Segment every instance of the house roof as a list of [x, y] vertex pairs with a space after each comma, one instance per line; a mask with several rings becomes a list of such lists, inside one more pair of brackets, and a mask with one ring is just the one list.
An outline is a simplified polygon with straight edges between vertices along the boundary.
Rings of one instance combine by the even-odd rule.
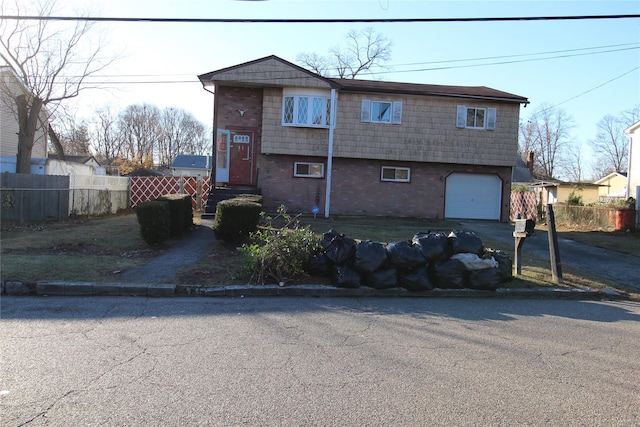
[[595, 181], [594, 180], [594, 184], [599, 184], [607, 180], [616, 176], [619, 176], [626, 179], [627, 178], [627, 174], [625, 173], [613, 172], [609, 174]]
[[469, 98], [486, 99], [501, 101], [506, 101], [522, 103], [528, 103], [527, 98], [483, 86], [462, 86], [440, 85], [407, 83], [352, 79], [329, 79], [337, 84], [342, 91], [361, 92], [390, 93], [396, 93], [415, 95], [424, 95]]
[[143, 168], [145, 169], [139, 169], [126, 174], [123, 176], [134, 177], [161, 176], [167, 176], [167, 174], [159, 170], [147, 168]]
[[211, 156], [187, 155], [178, 155], [174, 160], [170, 168], [196, 169], [200, 169], [207, 170], [211, 169]]
[[512, 173], [512, 182], [516, 183], [517, 182], [522, 182], [520, 183], [528, 182], [532, 180], [532, 175], [529, 169], [523, 159], [518, 155], [516, 159], [516, 164], [513, 168]]
[[600, 187], [600, 185], [595, 183], [585, 182], [566, 182], [554, 179], [547, 180], [543, 180], [535, 183], [531, 186], [536, 187], [550, 187], [569, 186], [592, 187]]
[[[90, 155], [64, 155], [64, 161], [78, 163], [82, 164], [86, 164], [93, 160], [95, 163], [100, 164], [95, 158], [94, 156]], [[59, 155], [53, 153], [49, 153], [47, 158], [54, 160], [60, 160]]]
[[[269, 61], [290, 67], [294, 70], [307, 78], [320, 80], [328, 86], [342, 91], [355, 92], [386, 93], [416, 95], [425, 95], [490, 100], [528, 104], [528, 98], [483, 86], [462, 86], [440, 85], [409, 83], [369, 80], [332, 78], [327, 78], [273, 55], [266, 57], [197, 76], [204, 85], [218, 80], [237, 83], [253, 83], [258, 85], [260, 80], [265, 85], [263, 80], [254, 75], [249, 77], [241, 73], [237, 80], [229, 79], [228, 75]], [[286, 86], [287, 79], [283, 78], [280, 82], [273, 83], [277, 86]]]
[[625, 134], [628, 134], [633, 133], [638, 129], [640, 128], [640, 121], [638, 121], [630, 126], [626, 129], [624, 131]]

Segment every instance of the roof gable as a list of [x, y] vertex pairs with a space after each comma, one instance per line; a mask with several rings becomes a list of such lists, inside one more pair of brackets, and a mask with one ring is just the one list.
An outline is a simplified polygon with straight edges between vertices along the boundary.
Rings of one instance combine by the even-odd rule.
[[624, 131], [625, 134], [630, 134], [635, 133], [636, 130], [640, 128], [640, 121], [638, 121], [630, 126], [626, 129]]
[[626, 180], [627, 178], [626, 174], [621, 173], [617, 172], [613, 172], [609, 174], [595, 181], [594, 180], [594, 184], [600, 184], [617, 176]]
[[264, 86], [287, 87], [294, 86], [301, 87], [324, 88], [330, 88], [332, 84], [331, 80], [303, 68], [273, 55], [263, 58], [226, 68], [197, 76], [204, 85], [215, 83], [223, 84], [226, 82], [248, 86]]

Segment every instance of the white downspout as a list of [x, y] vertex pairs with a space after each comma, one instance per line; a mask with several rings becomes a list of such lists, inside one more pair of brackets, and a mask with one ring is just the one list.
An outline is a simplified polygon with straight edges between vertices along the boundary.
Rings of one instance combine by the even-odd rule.
[[327, 167], [326, 183], [325, 206], [325, 218], [329, 218], [330, 210], [331, 189], [332, 169], [333, 151], [334, 133], [336, 118], [336, 110], [337, 106], [336, 99], [336, 90], [332, 88], [331, 91], [331, 100], [330, 98], [331, 105], [330, 114], [329, 137], [328, 144]]

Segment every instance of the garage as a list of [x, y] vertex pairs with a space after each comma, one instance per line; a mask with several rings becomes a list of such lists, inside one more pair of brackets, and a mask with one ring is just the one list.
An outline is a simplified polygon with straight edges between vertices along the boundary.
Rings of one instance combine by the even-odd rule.
[[446, 178], [445, 215], [446, 218], [482, 219], [500, 220], [502, 185], [501, 179], [497, 175], [491, 174], [453, 173]]

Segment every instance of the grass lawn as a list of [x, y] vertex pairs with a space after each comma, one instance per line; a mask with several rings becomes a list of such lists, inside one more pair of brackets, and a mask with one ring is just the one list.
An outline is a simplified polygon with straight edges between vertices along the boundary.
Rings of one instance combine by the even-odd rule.
[[[171, 240], [158, 247], [150, 247], [141, 239], [135, 214], [130, 213], [102, 218], [70, 220], [65, 222], [33, 225], [21, 227], [3, 227], [0, 237], [0, 257], [1, 281], [42, 281], [46, 280], [110, 282], [118, 281], [120, 273], [147, 262], [167, 249], [180, 244], [180, 240]], [[460, 228], [457, 222], [416, 219], [382, 218], [319, 218], [305, 217], [300, 219], [301, 224], [310, 226], [318, 236], [332, 229], [358, 240], [371, 240], [385, 243], [411, 239], [416, 232], [447, 231]], [[220, 241], [213, 241], [209, 251], [194, 265], [186, 268], [176, 274], [175, 283], [211, 285], [246, 283], [246, 279], [241, 277], [242, 257], [237, 248]], [[615, 250], [620, 249], [638, 254], [638, 233], [575, 232], [561, 230], [561, 236], [581, 241], [582, 237], [590, 239], [587, 243]], [[525, 248], [522, 265], [522, 275], [505, 285], [509, 287], [526, 288], [543, 286], [556, 287], [551, 281], [550, 267], [547, 261], [529, 255]], [[615, 285], [600, 278], [563, 267], [565, 287], [592, 288], [611, 287]], [[504, 250], [513, 258], [513, 246], [484, 240], [484, 247]], [[327, 278], [301, 277], [298, 283], [329, 283]], [[195, 213], [194, 222], [199, 225], [199, 215]]]

